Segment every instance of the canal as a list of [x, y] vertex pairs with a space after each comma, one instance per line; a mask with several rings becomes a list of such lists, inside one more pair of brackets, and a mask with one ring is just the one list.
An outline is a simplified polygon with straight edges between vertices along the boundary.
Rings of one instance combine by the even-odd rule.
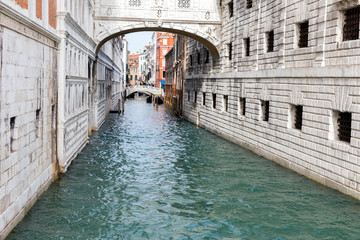
[[51, 185], [48, 191], [44, 193], [24, 219], [6, 239], [33, 240], [70, 239], [198, 239], [360, 239], [360, 203], [355, 200], [336, 191], [327, 188], [216, 136], [187, 122], [167, 114], [163, 106], [156, 109], [142, 99], [126, 101], [126, 115], [120, 116], [115, 114], [110, 116], [100, 130], [91, 137], [90, 142], [78, 156], [67, 172]]

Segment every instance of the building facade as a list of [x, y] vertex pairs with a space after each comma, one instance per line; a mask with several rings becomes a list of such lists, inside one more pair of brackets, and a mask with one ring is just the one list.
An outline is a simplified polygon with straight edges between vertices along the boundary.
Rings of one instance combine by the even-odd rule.
[[185, 115], [187, 119], [219, 135], [301, 174], [360, 200], [360, 101], [359, 75], [360, 51], [359, 29], [360, 7], [358, 1], [344, 1], [338, 0], [329, 2], [296, 0], [292, 2], [278, 0], [270, 1], [236, 1], [224, 0], [221, 5], [222, 25], [221, 55], [219, 59], [208, 59], [207, 50], [199, 43], [189, 40], [187, 70], [188, 75], [185, 85]]
[[173, 38], [174, 34], [168, 33], [163, 33], [157, 32], [156, 35], [156, 81], [155, 86], [159, 88], [160, 87], [162, 86], [162, 83], [165, 83], [165, 69], [166, 61], [165, 56], [168, 52], [173, 46], [174, 42]]
[[140, 84], [139, 83], [139, 75], [140, 77], [139, 70], [139, 53], [135, 53], [137, 54], [129, 54], [128, 61], [129, 59], [129, 76], [130, 80], [129, 81], [131, 86]]
[[179, 116], [183, 116], [183, 105], [184, 85], [186, 72], [187, 58], [187, 47], [188, 37], [180, 35], [174, 35], [174, 47], [170, 50], [166, 56], [166, 70], [165, 77], [166, 75], [165, 96], [165, 101], [167, 106], [172, 109], [175, 114]]
[[61, 172], [65, 172], [77, 154], [85, 145], [92, 130], [97, 130], [101, 125], [110, 111], [118, 108], [123, 89], [121, 82], [123, 73], [122, 52], [122, 37], [115, 38], [104, 45], [95, 53], [96, 44], [93, 38], [93, 1], [60, 1], [38, 0], [34, 1], [14, 0], [5, 0], [0, 2], [0, 87], [0, 127], [1, 171], [0, 194], [0, 239], [3, 239], [20, 220], [40, 195]]

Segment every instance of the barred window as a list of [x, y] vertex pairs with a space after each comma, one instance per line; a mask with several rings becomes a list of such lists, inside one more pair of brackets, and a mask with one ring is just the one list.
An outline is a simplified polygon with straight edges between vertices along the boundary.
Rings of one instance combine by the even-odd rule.
[[229, 43], [228, 45], [228, 49], [229, 59], [231, 62], [232, 58], [232, 43]]
[[341, 112], [339, 113], [338, 124], [338, 139], [341, 141], [349, 142], [350, 144], [351, 136], [351, 124], [352, 118], [351, 113], [347, 112]]
[[233, 17], [233, 1], [232, 1], [228, 3], [229, 11], [229, 16], [230, 18]]
[[129, 6], [132, 6], [137, 7], [141, 6], [141, 0], [129, 0]]
[[246, 0], [246, 8], [249, 8], [247, 9], [252, 8], [252, 0]]
[[303, 113], [303, 106], [297, 105], [292, 105], [291, 108], [291, 112], [292, 128], [300, 130], [302, 129]]
[[212, 94], [213, 105], [213, 109], [216, 109], [216, 94]]
[[190, 0], [178, 0], [178, 7], [181, 8], [190, 8]]
[[273, 30], [269, 32], [268, 31], [267, 38], [267, 52], [273, 52], [274, 50], [274, 32]]
[[228, 97], [229, 96], [225, 95], [223, 97], [223, 110], [226, 112], [228, 112]]
[[239, 115], [245, 116], [246, 112], [246, 98], [239, 98], [239, 107], [238, 105], [239, 109], [238, 109], [239, 111]]
[[250, 38], [246, 38], [243, 40], [244, 46], [244, 56], [250, 56]]
[[345, 14], [345, 20], [343, 30], [343, 41], [354, 40], [359, 39], [359, 35], [360, 15], [360, 7], [356, 7], [345, 11], [344, 16]]
[[299, 26], [299, 39], [298, 46], [299, 48], [303, 48], [308, 47], [308, 39], [309, 27], [309, 23], [307, 20], [306, 22], [300, 23]]
[[261, 101], [261, 108], [262, 120], [265, 121], [269, 121], [269, 114], [270, 106], [269, 101]]

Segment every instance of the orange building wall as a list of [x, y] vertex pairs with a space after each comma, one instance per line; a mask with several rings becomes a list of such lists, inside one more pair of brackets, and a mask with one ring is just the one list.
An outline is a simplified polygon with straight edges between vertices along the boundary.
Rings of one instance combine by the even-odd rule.
[[[165, 81], [165, 77], [163, 75], [163, 71], [165, 71], [165, 66], [162, 65], [163, 61], [165, 61], [165, 56], [170, 50], [173, 47], [174, 43], [174, 37], [173, 39], [174, 34], [168, 33], [157, 33], [157, 37], [156, 52], [157, 50], [156, 59], [156, 87], [160, 87], [161, 85], [160, 81]], [[164, 39], [167, 39], [167, 43], [165, 45], [164, 43]], [[166, 52], [164, 52], [164, 49], [166, 49]]]
[[57, 0], [49, 0], [49, 22], [50, 26], [53, 26], [51, 27], [56, 28], [57, 24], [56, 20], [57, 4]]
[[42, 19], [42, 0], [36, 0], [36, 17], [40, 19]]
[[15, 0], [15, 2], [19, 4], [22, 8], [28, 9], [28, 0]]

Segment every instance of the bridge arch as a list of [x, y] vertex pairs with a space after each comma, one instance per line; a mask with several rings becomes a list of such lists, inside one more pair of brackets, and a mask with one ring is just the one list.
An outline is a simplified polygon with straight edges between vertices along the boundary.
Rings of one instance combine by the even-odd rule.
[[209, 34], [209, 33], [215, 29], [207, 28], [209, 29], [202, 29], [203, 31], [196, 29], [189, 28], [189, 29], [183, 27], [179, 25], [180, 26], [166, 26], [162, 27], [156, 26], [131, 26], [127, 28], [115, 27], [117, 28], [110, 29], [103, 32], [97, 37], [97, 42], [96, 51], [97, 53], [105, 43], [113, 38], [123, 35], [131, 33], [142, 32], [146, 31], [157, 32], [165, 32], [183, 35], [191, 38], [196, 40], [201, 43], [208, 48], [213, 58], [214, 59], [218, 59], [220, 55], [219, 52], [219, 40]]

